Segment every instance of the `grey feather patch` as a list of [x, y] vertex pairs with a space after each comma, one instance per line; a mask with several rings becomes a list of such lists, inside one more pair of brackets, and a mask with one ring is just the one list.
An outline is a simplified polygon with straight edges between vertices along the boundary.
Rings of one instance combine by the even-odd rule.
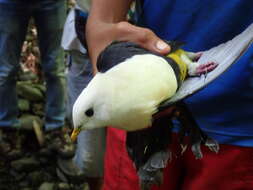
[[151, 171], [156, 171], [154, 170], [165, 168], [169, 159], [171, 158], [171, 152], [169, 151], [165, 151], [167, 152], [158, 152], [156, 153], [152, 156], [150, 158], [147, 162], [143, 167], [144, 170]]
[[141, 190], [149, 190], [153, 184], [160, 185], [163, 183], [163, 169], [167, 166], [168, 160], [171, 160], [172, 154], [170, 151], [162, 151], [156, 153], [152, 156], [150, 158], [145, 164], [144, 166], [140, 167], [138, 171], [138, 175], [140, 178], [140, 182]]
[[[151, 188], [154, 184], [159, 186], [160, 185], [163, 183], [163, 171], [161, 170], [159, 170], [152, 174], [154, 175], [152, 177], [150, 173], [146, 174], [148, 173], [146, 173], [145, 179], [141, 179], [140, 184], [140, 186], [141, 190], [150, 190]], [[143, 171], [143, 175], [145, 175], [145, 171]]]
[[201, 140], [200, 142], [193, 144], [191, 148], [194, 155], [196, 159], [200, 159], [204, 156], [203, 155], [201, 151], [200, 144], [201, 146]]
[[218, 153], [219, 151], [219, 146], [218, 142], [213, 139], [209, 138], [207, 138], [205, 142], [205, 146], [206, 146], [213, 152]]

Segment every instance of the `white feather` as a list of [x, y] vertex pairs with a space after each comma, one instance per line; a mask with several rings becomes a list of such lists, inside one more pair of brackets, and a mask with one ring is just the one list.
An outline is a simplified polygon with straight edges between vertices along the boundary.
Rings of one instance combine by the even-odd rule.
[[[106, 72], [102, 74], [97, 74], [84, 91], [80, 95], [75, 103], [73, 110], [74, 125], [83, 125], [84, 129], [103, 127], [108, 125], [130, 131], [137, 130], [151, 126], [152, 116], [157, 110], [157, 106], [163, 101], [175, 94], [177, 87], [177, 80], [173, 70], [166, 60], [158, 56], [149, 54], [143, 55], [136, 55], [119, 64]], [[93, 117], [87, 118], [83, 112], [91, 107], [93, 107], [95, 113]]]

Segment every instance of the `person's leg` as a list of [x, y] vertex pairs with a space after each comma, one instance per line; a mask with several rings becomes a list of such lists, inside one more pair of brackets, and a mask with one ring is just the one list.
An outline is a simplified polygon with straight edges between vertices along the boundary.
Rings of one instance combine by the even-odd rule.
[[[96, 130], [82, 131], [78, 137], [77, 149], [76, 154], [74, 160], [78, 167], [79, 167], [86, 177], [90, 190], [100, 190], [102, 185], [103, 169], [103, 165], [105, 146], [105, 129], [94, 129]], [[88, 82], [92, 79], [92, 68], [87, 54], [83, 54], [77, 51], [69, 51], [68, 68], [67, 80], [68, 104], [68, 116], [71, 121], [71, 113], [73, 105], [75, 101], [83, 89], [87, 86]]]
[[66, 2], [63, 0], [45, 0], [41, 1], [36, 1], [35, 5], [33, 9], [33, 15], [35, 22], [36, 27], [38, 31], [39, 45], [41, 56], [41, 65], [43, 73], [45, 78], [46, 86], [46, 96], [45, 119], [45, 125], [46, 139], [48, 135], [48, 141], [46, 141], [46, 146], [48, 146], [60, 156], [64, 159], [71, 158], [74, 156], [75, 148], [74, 144], [72, 143], [68, 133], [68, 128], [64, 127], [65, 123], [66, 115], [65, 116], [66, 108], [66, 84], [65, 69], [64, 52], [61, 46], [61, 40], [65, 18], [66, 12]]
[[129, 157], [125, 145], [126, 147], [126, 133], [122, 130], [120, 130], [112, 128], [108, 128], [107, 131], [106, 153], [105, 156], [105, 166], [104, 179], [103, 190], [139, 190], [139, 184], [136, 172], [133, 163], [130, 159]]
[[74, 160], [77, 165], [81, 170], [85, 176], [89, 185], [90, 190], [101, 190], [103, 182], [104, 155], [105, 149], [105, 141], [106, 133], [105, 128], [101, 128], [99, 129], [90, 130], [86, 131], [83, 131], [79, 134], [76, 154]]
[[64, 53], [63, 49], [61, 47], [61, 40], [63, 29], [66, 13], [66, 2], [63, 0], [54, 1], [56, 0], [46, 0], [42, 1], [39, 1], [36, 8], [34, 12], [35, 23], [38, 30], [39, 44], [40, 51], [41, 55], [41, 64], [43, 72], [45, 77], [47, 90], [46, 93], [46, 104], [45, 129], [50, 130], [64, 126], [65, 114], [65, 108], [66, 100], [65, 89], [66, 81], [65, 76]]
[[93, 76], [92, 72], [92, 68], [88, 55], [75, 50], [68, 52], [69, 56], [68, 57], [67, 63], [68, 67], [67, 80], [67, 104], [68, 102], [67, 109], [67, 115], [69, 120], [72, 121], [72, 109], [75, 101], [84, 88], [85, 88], [92, 78]]
[[16, 83], [17, 73], [20, 67], [19, 65], [19, 61], [22, 45], [25, 38], [26, 33], [29, 19], [29, 8], [21, 3], [16, 4], [12, 4], [0, 3], [0, 127], [14, 127], [18, 125], [18, 119], [17, 121], [18, 113], [17, 102], [16, 87]]
[[185, 175], [183, 184], [181, 190], [223, 190], [227, 189], [232, 190], [253, 190], [253, 164], [252, 160], [253, 154], [253, 147], [243, 147], [228, 145], [220, 145], [220, 151], [216, 154], [212, 152], [206, 147], [202, 146], [203, 158], [197, 161], [190, 150], [187, 150], [184, 155], [185, 171]]

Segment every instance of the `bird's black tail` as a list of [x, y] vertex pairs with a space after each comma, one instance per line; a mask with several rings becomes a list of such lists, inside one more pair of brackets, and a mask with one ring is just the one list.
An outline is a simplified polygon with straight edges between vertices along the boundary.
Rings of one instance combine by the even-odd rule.
[[132, 132], [127, 132], [127, 148], [129, 155], [133, 161], [136, 167], [140, 180], [141, 190], [149, 190], [151, 185], [155, 184], [160, 185], [163, 181], [163, 169], [167, 166], [167, 162], [171, 159], [171, 153], [169, 149], [169, 144], [171, 144], [172, 135], [171, 128], [172, 126], [171, 119], [167, 117], [162, 118], [154, 121], [152, 127], [143, 130]]
[[192, 151], [196, 159], [201, 159], [203, 156], [202, 151], [201, 153], [200, 145], [203, 144], [209, 148], [212, 151], [217, 153], [219, 150], [219, 146], [217, 142], [206, 135], [199, 127], [197, 123], [191, 113], [187, 107], [183, 102], [179, 102], [176, 106], [176, 110], [175, 114], [176, 118], [180, 121], [181, 126], [179, 134], [179, 144], [187, 146], [184, 142], [185, 137], [189, 138]]
[[[207, 136], [198, 126], [196, 122], [184, 103], [180, 102], [175, 105], [175, 110], [171, 116], [163, 116], [158, 118], [153, 121], [152, 127], [142, 130], [133, 132], [128, 132], [126, 142], [128, 152], [130, 157], [134, 163], [139, 177], [141, 189], [144, 190], [149, 190], [153, 184], [159, 185], [163, 183], [163, 170], [167, 165], [168, 161], [172, 159], [172, 153], [169, 148], [172, 141], [172, 130], [173, 126], [172, 121], [172, 117], [176, 117], [180, 121], [181, 125], [180, 131], [178, 137], [178, 141], [183, 147], [187, 147], [188, 142], [191, 146], [192, 151], [196, 158], [199, 159], [203, 157], [200, 147], [201, 143], [207, 145], [211, 151], [218, 152], [219, 148], [218, 143], [212, 139]], [[186, 138], [191, 141], [184, 141]]]

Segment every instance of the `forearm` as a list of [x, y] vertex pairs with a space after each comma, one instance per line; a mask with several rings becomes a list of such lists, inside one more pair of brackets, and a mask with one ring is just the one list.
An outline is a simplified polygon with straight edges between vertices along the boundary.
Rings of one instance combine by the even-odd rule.
[[86, 31], [86, 38], [88, 46], [89, 54], [93, 67], [93, 73], [95, 74], [97, 71], [96, 62], [98, 56], [103, 49], [113, 41], [128, 41], [133, 42], [137, 44], [146, 49], [156, 53], [165, 54], [169, 53], [170, 49], [169, 45], [162, 41], [154, 32], [149, 29], [136, 26], [126, 22], [126, 16], [130, 6], [132, 0], [92, 0], [92, 4], [89, 17], [87, 22]]
[[100, 52], [108, 45], [114, 40], [118, 40], [118, 31], [117, 27], [119, 22], [126, 20], [126, 15], [131, 3], [131, 0], [92, 0], [92, 3], [89, 16], [86, 27], [86, 36], [90, 58], [93, 65], [93, 71], [96, 72], [96, 60]]

